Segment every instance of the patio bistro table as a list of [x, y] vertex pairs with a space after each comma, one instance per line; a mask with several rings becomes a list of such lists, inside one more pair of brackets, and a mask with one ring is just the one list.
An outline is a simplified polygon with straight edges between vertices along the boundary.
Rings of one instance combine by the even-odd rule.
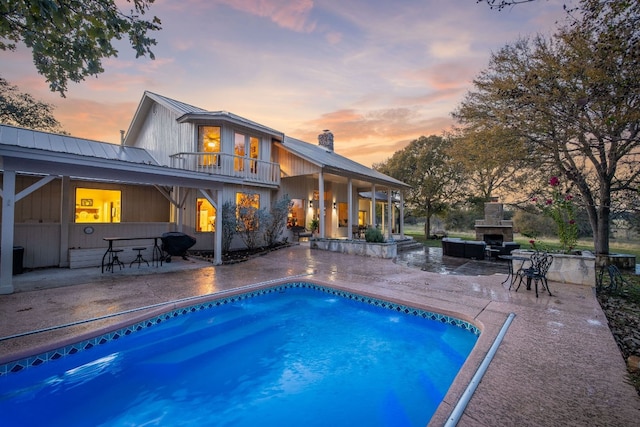
[[159, 236], [155, 236], [153, 237], [104, 237], [103, 240], [108, 242], [108, 247], [102, 258], [101, 271], [103, 274], [106, 266], [109, 270], [110, 267], [113, 273], [114, 254], [113, 243], [115, 241], [149, 240], [153, 240], [154, 242], [152, 256], [152, 265], [161, 266], [163, 258], [161, 249], [158, 243]]
[[[510, 284], [509, 289], [510, 290], [514, 283], [514, 280], [518, 271], [523, 268], [526, 261], [532, 261], [530, 257], [521, 256], [513, 255], [500, 255], [498, 258], [508, 260], [508, 275], [506, 279], [501, 283], [503, 285], [510, 280]], [[514, 261], [520, 261], [521, 263], [519, 268], [514, 272], [513, 265]], [[528, 283], [527, 289], [530, 290], [530, 284]]]

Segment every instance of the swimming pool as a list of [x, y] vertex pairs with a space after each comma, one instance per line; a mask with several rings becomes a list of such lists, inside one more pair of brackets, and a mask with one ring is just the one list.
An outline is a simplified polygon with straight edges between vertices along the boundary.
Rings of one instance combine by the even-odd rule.
[[302, 282], [276, 286], [174, 310], [103, 336], [4, 366], [0, 372], [0, 411], [2, 422], [12, 426], [31, 425], [115, 425], [316, 426], [366, 425], [371, 426], [423, 426], [427, 424], [477, 340], [480, 332], [474, 325], [451, 317], [309, 283]]

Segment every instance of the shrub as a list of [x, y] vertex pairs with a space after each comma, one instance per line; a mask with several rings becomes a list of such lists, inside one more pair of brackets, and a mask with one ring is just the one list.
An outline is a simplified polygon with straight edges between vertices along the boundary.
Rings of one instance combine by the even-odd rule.
[[237, 229], [236, 210], [236, 203], [226, 202], [222, 206], [222, 253], [228, 253], [230, 249], [233, 239]]
[[385, 241], [384, 237], [381, 232], [378, 228], [368, 228], [365, 232], [365, 238], [366, 242], [375, 243], [384, 243]]
[[288, 195], [284, 195], [282, 198], [275, 202], [270, 212], [266, 215], [265, 222], [264, 240], [267, 246], [274, 246], [278, 239], [285, 227], [288, 213], [291, 206], [291, 200]]

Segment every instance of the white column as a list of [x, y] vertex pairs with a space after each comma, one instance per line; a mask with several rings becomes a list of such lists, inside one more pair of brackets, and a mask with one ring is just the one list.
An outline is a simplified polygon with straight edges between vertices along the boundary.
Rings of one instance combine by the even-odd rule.
[[387, 239], [391, 239], [392, 237], [393, 216], [392, 213], [392, 193], [391, 188], [388, 188], [387, 193]]
[[353, 233], [353, 190], [352, 179], [348, 177], [347, 186], [347, 191], [348, 213], [348, 223], [347, 238], [352, 238], [353, 236], [352, 231]]
[[323, 173], [322, 169], [319, 173], [319, 214], [318, 212], [319, 218], [319, 235], [320, 239], [325, 237], [325, 208], [324, 191], [325, 193], [324, 186], [324, 180]]
[[404, 238], [404, 195], [402, 189], [400, 192], [399, 190], [400, 198], [400, 206], [399, 211], [400, 219], [399, 217], [400, 230], [399, 230], [401, 239], [402, 238]]
[[3, 177], [2, 202], [3, 203], [2, 216], [2, 236], [0, 242], [0, 294], [10, 294], [14, 292], [13, 281], [12, 283], [13, 265], [14, 224], [15, 218], [15, 181], [16, 175], [15, 171], [8, 170], [4, 170]]
[[375, 208], [376, 204], [376, 188], [375, 184], [373, 184], [371, 189], [370, 212], [370, 223], [373, 228], [377, 227], [376, 226]]
[[69, 232], [72, 215], [72, 203], [74, 199], [71, 193], [70, 178], [69, 176], [63, 176], [61, 180], [61, 194], [60, 219], [60, 224], [59, 267], [69, 267], [70, 263], [69, 256]]
[[216, 207], [215, 234], [214, 249], [215, 265], [222, 265], [222, 237], [223, 231], [222, 226], [222, 222], [223, 192], [221, 188], [216, 191]]

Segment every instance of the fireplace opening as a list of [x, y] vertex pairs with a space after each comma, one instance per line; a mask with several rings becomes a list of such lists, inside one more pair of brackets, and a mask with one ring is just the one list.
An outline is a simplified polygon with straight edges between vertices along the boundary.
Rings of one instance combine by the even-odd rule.
[[485, 234], [483, 237], [484, 242], [489, 246], [502, 246], [504, 240], [504, 236], [501, 234]]

